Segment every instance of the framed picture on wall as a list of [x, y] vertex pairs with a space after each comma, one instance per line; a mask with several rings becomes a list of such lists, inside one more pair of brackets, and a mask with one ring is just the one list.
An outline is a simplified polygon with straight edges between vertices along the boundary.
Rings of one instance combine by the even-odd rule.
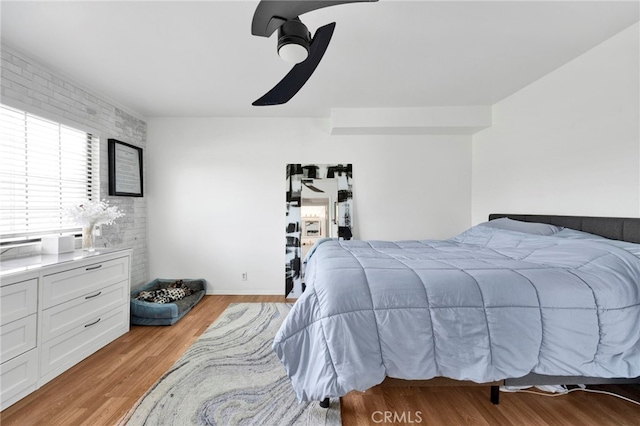
[[108, 149], [109, 195], [116, 196], [120, 196], [143, 197], [143, 154], [142, 149], [133, 145], [113, 139], [108, 139]]

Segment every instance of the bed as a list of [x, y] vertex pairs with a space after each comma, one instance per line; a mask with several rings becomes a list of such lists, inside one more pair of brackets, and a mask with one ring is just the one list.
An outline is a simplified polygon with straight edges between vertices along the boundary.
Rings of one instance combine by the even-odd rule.
[[640, 380], [640, 219], [494, 214], [488, 220], [448, 240], [401, 241], [397, 242], [324, 239], [317, 242], [306, 257], [306, 291], [296, 302], [273, 341], [273, 348], [283, 364], [299, 401], [310, 401], [342, 396], [353, 390], [367, 390], [388, 378], [423, 381], [439, 377], [492, 385], [492, 402], [498, 403], [498, 383], [511, 385], [536, 384], [602, 383]]

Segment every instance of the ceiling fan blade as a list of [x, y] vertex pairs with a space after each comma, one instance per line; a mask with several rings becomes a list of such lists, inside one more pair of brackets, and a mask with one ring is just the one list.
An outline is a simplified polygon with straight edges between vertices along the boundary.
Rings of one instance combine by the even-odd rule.
[[313, 185], [312, 186], [313, 180], [302, 180], [302, 184], [306, 187], [313, 191], [314, 192], [323, 193], [326, 192], [322, 190]]
[[323, 193], [326, 192], [312, 185], [304, 185], [307, 187], [311, 190], [318, 193]]
[[304, 61], [295, 65], [281, 81], [262, 97], [252, 103], [252, 105], [257, 106], [278, 105], [286, 103], [299, 91], [314, 72], [327, 49], [335, 28], [336, 22], [320, 27], [316, 32], [311, 42], [309, 49], [310, 50], [308, 58]]
[[305, 13], [325, 7], [358, 2], [375, 2], [379, 0], [306, 0], [302, 1], [284, 0], [261, 0], [257, 7], [253, 17], [251, 31], [253, 35], [266, 37], [270, 37], [273, 32], [285, 22]]

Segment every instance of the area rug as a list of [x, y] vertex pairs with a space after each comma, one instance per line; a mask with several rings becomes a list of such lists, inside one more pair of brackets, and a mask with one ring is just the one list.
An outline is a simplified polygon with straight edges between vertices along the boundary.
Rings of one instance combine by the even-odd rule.
[[284, 303], [238, 303], [230, 305], [169, 370], [152, 387], [118, 424], [127, 426], [150, 425], [171, 425], [175, 426], [198, 425], [286, 425], [333, 426], [341, 424], [339, 398], [332, 399], [329, 409], [321, 408], [318, 402], [298, 403], [289, 380], [281, 363], [271, 348], [273, 337], [292, 306]]

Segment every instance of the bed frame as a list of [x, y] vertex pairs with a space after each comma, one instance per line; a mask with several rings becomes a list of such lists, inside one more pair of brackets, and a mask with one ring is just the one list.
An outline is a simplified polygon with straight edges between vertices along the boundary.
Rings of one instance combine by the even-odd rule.
[[[586, 232], [607, 238], [635, 243], [640, 243], [640, 218], [602, 217], [580, 216], [510, 214], [489, 214], [489, 220], [506, 217], [520, 221], [544, 223]], [[490, 399], [493, 404], [499, 404], [499, 385], [512, 386], [561, 385], [567, 385], [626, 384], [631, 383], [640, 384], [640, 377], [632, 378], [609, 378], [570, 376], [547, 376], [532, 373], [519, 378], [509, 378], [502, 381], [475, 385], [490, 385]], [[415, 385], [419, 386], [451, 384], [464, 385], [471, 383], [445, 379], [446, 383], [440, 378], [435, 378], [431, 380], [403, 380], [386, 378], [384, 384], [394, 386], [402, 385], [406, 386]], [[320, 402], [320, 406], [327, 408], [329, 404], [329, 397]]]

